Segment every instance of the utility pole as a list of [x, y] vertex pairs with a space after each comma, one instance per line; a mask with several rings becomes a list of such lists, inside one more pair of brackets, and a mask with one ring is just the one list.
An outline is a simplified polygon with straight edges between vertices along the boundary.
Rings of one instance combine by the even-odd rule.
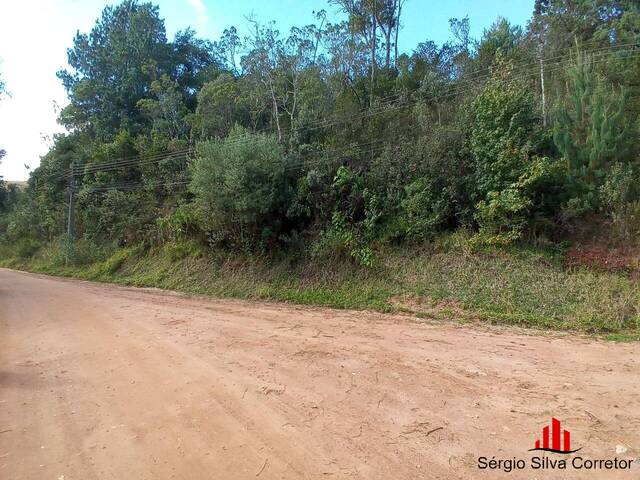
[[373, 104], [375, 81], [376, 65], [376, 53], [377, 45], [376, 47], [377, 27], [377, 20], [376, 1], [374, 0], [372, 4], [371, 24], [372, 37], [371, 66], [371, 82], [370, 103], [369, 107], [372, 108]]
[[72, 172], [72, 174], [69, 185], [69, 200], [68, 221], [67, 232], [70, 239], [73, 240], [75, 239], [75, 200], [76, 186], [75, 177]]
[[541, 42], [540, 40], [538, 52], [540, 69], [541, 93], [542, 109], [542, 113], [543, 127], [547, 128], [546, 107], [545, 89], [544, 76], [543, 49], [542, 40]]

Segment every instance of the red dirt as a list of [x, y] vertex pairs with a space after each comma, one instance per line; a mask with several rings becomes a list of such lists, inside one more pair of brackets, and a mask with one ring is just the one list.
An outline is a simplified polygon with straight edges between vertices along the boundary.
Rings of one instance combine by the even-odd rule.
[[640, 447], [640, 363], [637, 344], [616, 344], [565, 335], [531, 335], [517, 331], [418, 322], [406, 317], [188, 297], [171, 293], [75, 281], [0, 270], [0, 479], [250, 479], [351, 478], [372, 479], [545, 478], [639, 478], [640, 463], [627, 472], [541, 471], [526, 470], [507, 473], [477, 470], [478, 456], [531, 459], [533, 443], [552, 416], [561, 420], [584, 458], [638, 458]]
[[586, 267], [598, 270], [619, 273], [627, 273], [633, 278], [640, 278], [640, 252], [635, 249], [625, 248], [612, 248], [600, 245], [575, 245], [568, 251], [565, 257], [565, 267]]

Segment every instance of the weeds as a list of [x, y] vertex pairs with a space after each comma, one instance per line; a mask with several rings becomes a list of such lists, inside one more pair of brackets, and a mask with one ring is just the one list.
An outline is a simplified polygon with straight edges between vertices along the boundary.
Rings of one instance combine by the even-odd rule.
[[308, 256], [295, 261], [286, 256], [274, 257], [235, 254], [205, 248], [195, 242], [179, 240], [146, 250], [141, 247], [118, 250], [108, 258], [84, 265], [59, 262], [51, 250], [68, 248], [62, 243], [49, 247], [47, 255], [36, 256], [34, 260], [4, 259], [3, 265], [50, 273], [141, 286], [152, 286], [211, 296], [272, 300], [344, 308], [405, 312], [422, 318], [483, 321], [494, 324], [506, 324], [545, 329], [570, 330], [601, 334], [636, 335], [640, 330], [640, 285], [626, 275], [575, 268], [566, 271], [562, 266], [562, 252], [557, 249], [480, 249], [460, 233], [427, 244], [406, 248], [390, 248], [377, 252], [380, 262], [373, 268], [366, 268], [349, 261]]

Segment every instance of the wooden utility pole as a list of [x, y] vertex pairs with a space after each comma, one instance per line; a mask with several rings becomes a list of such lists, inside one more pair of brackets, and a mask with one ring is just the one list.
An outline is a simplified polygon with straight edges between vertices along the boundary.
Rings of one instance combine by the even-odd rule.
[[377, 45], [376, 47], [377, 27], [377, 20], [376, 1], [374, 0], [372, 4], [371, 25], [372, 32], [371, 47], [371, 77], [370, 108], [373, 106], [374, 90], [375, 81], [376, 65], [376, 53]]
[[73, 240], [75, 239], [75, 199], [76, 187], [75, 176], [72, 175], [69, 185], [69, 200], [68, 221], [67, 232], [70, 239]]

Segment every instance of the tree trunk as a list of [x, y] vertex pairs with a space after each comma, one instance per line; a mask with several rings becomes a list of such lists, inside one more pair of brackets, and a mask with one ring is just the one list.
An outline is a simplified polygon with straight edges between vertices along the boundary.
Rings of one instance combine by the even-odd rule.
[[391, 44], [391, 26], [386, 30], [384, 30], [386, 46], [385, 59], [385, 67], [387, 70], [390, 66]]
[[370, 107], [373, 103], [374, 89], [375, 80], [376, 62], [376, 43], [377, 31], [376, 8], [376, 3], [374, 0], [373, 4], [372, 25], [372, 37], [371, 44], [372, 42], [371, 55], [371, 82], [370, 103]]
[[273, 114], [275, 119], [276, 127], [278, 135], [278, 141], [281, 142], [282, 140], [282, 136], [280, 124], [279, 119], [279, 110], [276, 96], [272, 78], [268, 74], [268, 82], [269, 90], [271, 95], [273, 107]]
[[398, 5], [395, 28], [395, 39], [394, 46], [395, 50], [394, 55], [394, 62], [396, 69], [398, 66], [397, 62], [398, 60], [398, 41], [400, 24], [401, 8], [402, 8], [403, 0], [399, 0], [397, 5]]

